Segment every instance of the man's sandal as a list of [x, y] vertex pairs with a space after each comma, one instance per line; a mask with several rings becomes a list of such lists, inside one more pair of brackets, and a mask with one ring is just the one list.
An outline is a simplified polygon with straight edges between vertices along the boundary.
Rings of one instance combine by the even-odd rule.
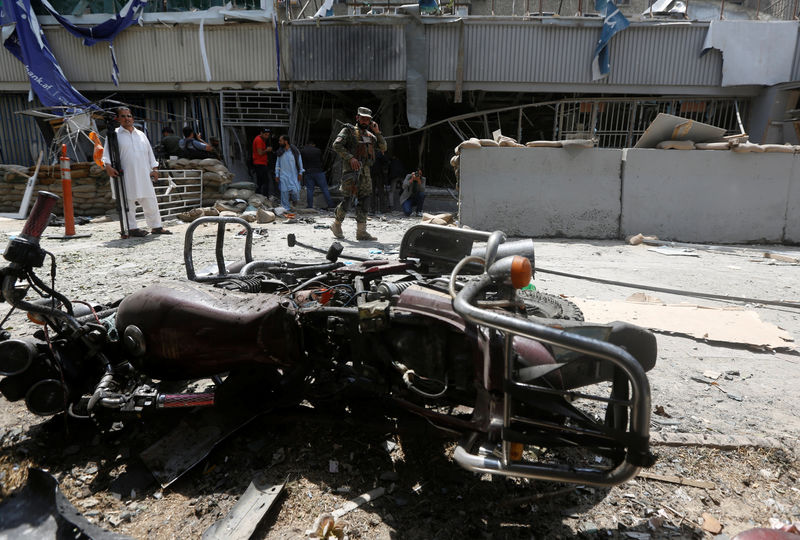
[[162, 227], [158, 228], [152, 229], [152, 234], [163, 234], [170, 235], [173, 233], [169, 230], [165, 229]]
[[132, 229], [128, 232], [128, 236], [133, 237], [143, 237], [148, 235], [149, 234], [147, 231], [140, 229], [136, 228], [138, 229]]

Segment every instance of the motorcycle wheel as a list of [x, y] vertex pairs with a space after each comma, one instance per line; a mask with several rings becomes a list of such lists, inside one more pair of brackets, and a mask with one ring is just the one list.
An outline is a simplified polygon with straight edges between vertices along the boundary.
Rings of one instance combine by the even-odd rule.
[[582, 312], [579, 307], [570, 301], [558, 296], [533, 290], [523, 290], [518, 292], [525, 304], [526, 312], [529, 316], [542, 318], [580, 321], [584, 321], [584, 317]]

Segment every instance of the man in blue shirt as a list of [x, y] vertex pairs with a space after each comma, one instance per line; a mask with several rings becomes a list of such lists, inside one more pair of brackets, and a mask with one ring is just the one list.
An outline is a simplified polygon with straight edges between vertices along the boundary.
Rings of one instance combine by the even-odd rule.
[[300, 187], [304, 170], [301, 154], [297, 147], [291, 144], [288, 135], [281, 135], [279, 139], [279, 148], [276, 153], [277, 157], [276, 168], [276, 179], [279, 183], [281, 204], [288, 213], [291, 209], [291, 202], [297, 202], [299, 198]]

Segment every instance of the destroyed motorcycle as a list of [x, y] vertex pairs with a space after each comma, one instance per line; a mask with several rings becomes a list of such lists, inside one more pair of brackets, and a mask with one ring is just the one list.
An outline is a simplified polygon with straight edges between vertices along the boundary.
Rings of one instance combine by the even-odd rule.
[[[164, 409], [219, 407], [236, 400], [258, 410], [305, 401], [324, 408], [359, 400], [380, 400], [420, 416], [459, 439], [452, 458], [469, 471], [552, 481], [608, 486], [626, 481], [654, 461], [649, 449], [650, 388], [645, 372], [655, 365], [656, 343], [651, 332], [625, 323], [595, 324], [584, 323], [579, 310], [566, 300], [526, 288], [533, 274], [534, 248], [532, 239], [508, 241], [504, 234], [429, 225], [413, 225], [404, 235], [397, 260], [367, 260], [344, 256], [337, 241], [317, 262], [252, 259], [253, 231], [248, 223], [237, 217], [203, 217], [187, 228], [183, 253], [188, 281], [152, 284], [107, 307], [69, 300], [35, 274], [48, 255], [39, 242], [57, 196], [41, 192], [21, 235], [12, 238], [3, 256], [11, 263], [2, 270], [2, 297], [42, 327], [31, 337], [0, 341], [0, 390], [9, 401], [24, 399], [31, 413], [93, 419], [100, 426]], [[217, 223], [216, 266], [209, 272], [195, 272], [193, 253], [194, 230], [203, 223]], [[242, 261], [228, 264], [223, 257], [226, 224], [246, 232]]]

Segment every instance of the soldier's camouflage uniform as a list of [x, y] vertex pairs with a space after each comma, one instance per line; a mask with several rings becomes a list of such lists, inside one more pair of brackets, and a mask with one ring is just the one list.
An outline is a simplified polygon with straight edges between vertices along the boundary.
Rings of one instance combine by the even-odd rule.
[[[346, 124], [339, 133], [332, 146], [342, 160], [342, 176], [341, 189], [344, 199], [335, 209], [335, 219], [340, 222], [344, 220], [347, 212], [355, 197], [357, 198], [356, 211], [356, 223], [366, 223], [369, 206], [369, 199], [372, 192], [372, 185], [370, 169], [375, 159], [375, 147], [384, 152], [387, 148], [387, 143], [381, 134], [376, 135], [368, 130], [363, 130], [357, 126]], [[353, 156], [357, 158], [361, 164], [361, 168], [357, 171], [353, 171], [350, 165], [350, 160]]]

